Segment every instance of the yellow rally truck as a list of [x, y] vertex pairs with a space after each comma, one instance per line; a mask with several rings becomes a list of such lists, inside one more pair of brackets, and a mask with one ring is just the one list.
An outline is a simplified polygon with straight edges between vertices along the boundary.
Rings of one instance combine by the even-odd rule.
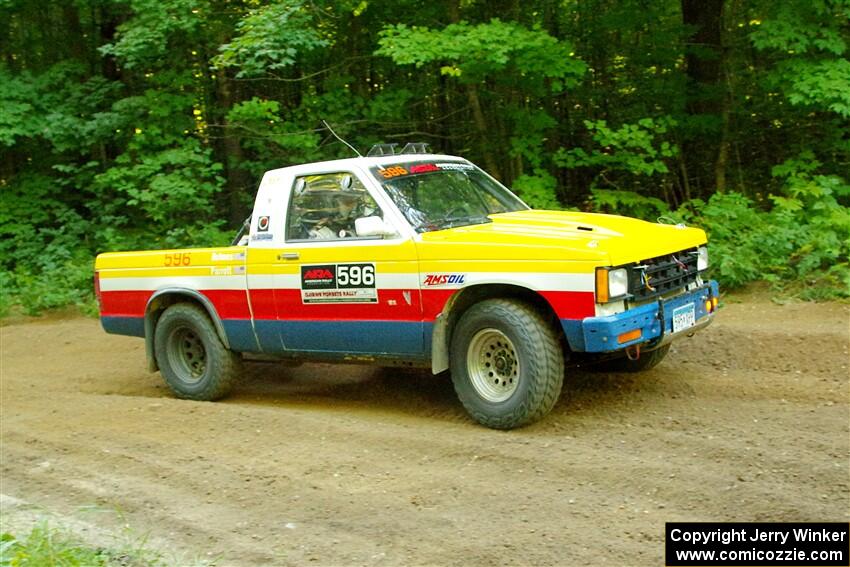
[[473, 419], [492, 428], [510, 429], [539, 419], [553, 407], [561, 391], [566, 363], [601, 361], [601, 365], [617, 371], [642, 371], [657, 365], [667, 353], [671, 341], [700, 329], [712, 321], [718, 300], [718, 284], [703, 277], [708, 265], [705, 233], [700, 229], [653, 223], [612, 215], [534, 210], [488, 174], [463, 158], [422, 152], [421, 146], [409, 145], [400, 154], [377, 146], [368, 156], [288, 167], [267, 172], [260, 183], [252, 216], [231, 247], [104, 253], [96, 258], [95, 284], [102, 325], [106, 332], [145, 337], [149, 369], [158, 370], [177, 397], [210, 401], [225, 396], [240, 373], [240, 361], [255, 354], [292, 361], [335, 361], [425, 367], [437, 373], [449, 370], [459, 399]]

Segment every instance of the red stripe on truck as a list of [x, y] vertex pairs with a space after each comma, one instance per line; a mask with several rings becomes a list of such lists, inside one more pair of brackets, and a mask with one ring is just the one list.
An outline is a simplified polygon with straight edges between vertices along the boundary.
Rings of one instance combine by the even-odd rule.
[[101, 316], [121, 316], [140, 317], [144, 316], [146, 306], [153, 293], [152, 291], [105, 291], [101, 290], [101, 301], [102, 305], [101, 312]]
[[[250, 319], [273, 320], [277, 319], [330, 321], [337, 320], [425, 321], [430, 322], [435, 320], [457, 289], [423, 290], [413, 290], [383, 289], [378, 292], [379, 303], [346, 303], [304, 304], [301, 300], [301, 291], [297, 289], [256, 289], [249, 292], [242, 290], [205, 290], [201, 291], [212, 303], [221, 319]], [[551, 305], [559, 319], [573, 319], [578, 320], [595, 315], [595, 301], [593, 292], [553, 291], [539, 292]], [[153, 291], [101, 291], [102, 306], [101, 315], [142, 317]], [[278, 315], [278, 304], [283, 312]], [[249, 294], [251, 303], [250, 310], [248, 304]]]

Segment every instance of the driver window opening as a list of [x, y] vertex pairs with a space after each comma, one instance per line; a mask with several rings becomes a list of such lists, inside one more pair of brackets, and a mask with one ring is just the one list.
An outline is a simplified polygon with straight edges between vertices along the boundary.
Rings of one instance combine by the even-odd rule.
[[297, 177], [294, 182], [287, 226], [287, 240], [315, 240], [320, 241], [346, 239], [357, 237], [355, 219], [367, 217], [383, 217], [379, 207], [360, 180], [352, 174], [341, 172]]

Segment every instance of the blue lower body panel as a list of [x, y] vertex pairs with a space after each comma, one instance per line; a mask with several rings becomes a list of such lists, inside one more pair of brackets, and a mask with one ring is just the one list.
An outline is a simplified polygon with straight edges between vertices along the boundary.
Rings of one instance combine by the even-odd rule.
[[332, 321], [320, 320], [308, 321], [286, 320], [256, 320], [254, 324], [262, 351], [269, 354], [318, 353], [334, 354], [385, 355], [418, 358], [426, 355], [426, 336], [430, 337], [430, 324], [414, 321]]
[[[621, 350], [634, 345], [657, 341], [673, 331], [673, 312], [678, 308], [693, 304], [696, 325], [706, 324], [704, 318], [714, 316], [706, 308], [706, 301], [719, 296], [718, 282], [712, 281], [704, 286], [669, 299], [662, 299], [609, 316], [591, 317], [580, 320], [562, 320], [562, 325], [571, 349], [576, 352], [584, 352], [601, 353]], [[623, 342], [617, 341], [620, 335], [637, 329], [641, 331], [639, 337]]]
[[232, 350], [240, 352], [261, 352], [254, 330], [253, 324], [250, 319], [222, 319], [222, 325], [230, 347]]
[[145, 337], [145, 326], [144, 317], [105, 316], [101, 316], [100, 320], [103, 329], [106, 333], [141, 337]]
[[424, 349], [423, 332], [423, 324], [419, 322], [389, 321], [279, 321], [280, 330], [285, 350], [304, 351], [326, 351], [369, 354], [408, 354], [421, 355]]

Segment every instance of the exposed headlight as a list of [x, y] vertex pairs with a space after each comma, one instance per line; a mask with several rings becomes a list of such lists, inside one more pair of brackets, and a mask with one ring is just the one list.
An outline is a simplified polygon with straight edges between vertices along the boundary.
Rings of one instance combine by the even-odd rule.
[[603, 304], [608, 302], [612, 299], [626, 295], [628, 292], [628, 271], [624, 268], [611, 269], [600, 267], [596, 269], [596, 298], [597, 302]]
[[709, 266], [709, 262], [708, 251], [706, 246], [702, 246], [698, 248], [697, 255], [697, 270], [700, 271], [706, 270]]
[[625, 267], [613, 270], [609, 270], [608, 275], [608, 288], [609, 298], [613, 298], [622, 296], [628, 294], [628, 273]]

